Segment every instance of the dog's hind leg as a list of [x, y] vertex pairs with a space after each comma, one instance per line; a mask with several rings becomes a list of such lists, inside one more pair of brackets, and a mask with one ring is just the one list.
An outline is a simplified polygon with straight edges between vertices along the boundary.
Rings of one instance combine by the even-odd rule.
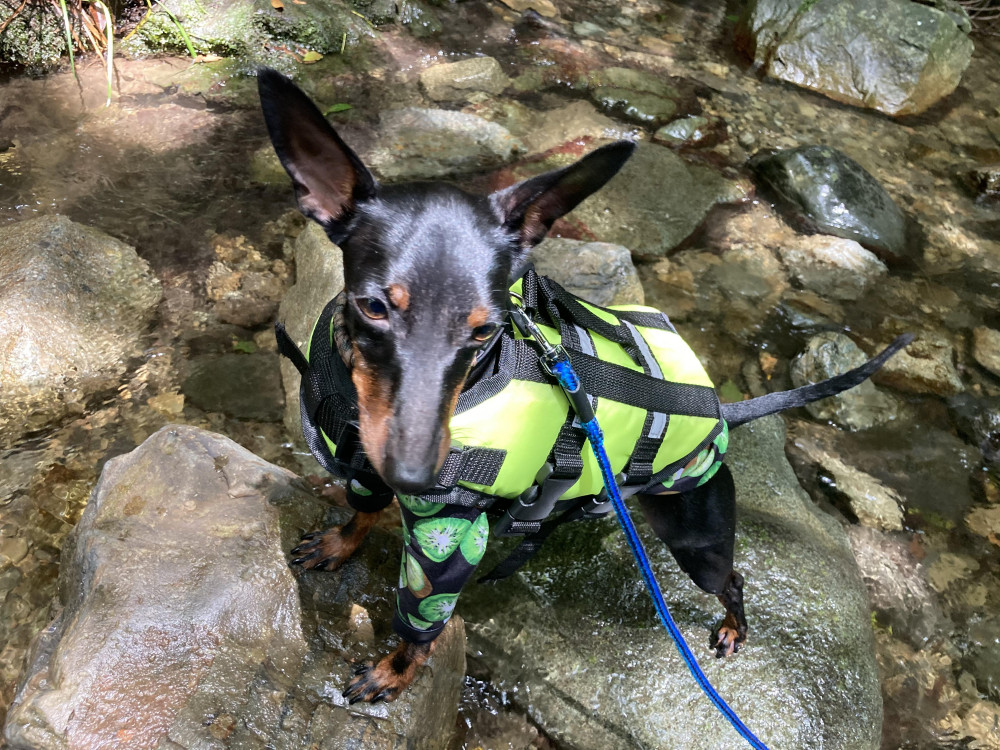
[[639, 494], [639, 502], [647, 520], [659, 538], [665, 542], [679, 565], [701, 589], [718, 597], [726, 612], [724, 619], [712, 637], [711, 645], [719, 658], [737, 652], [746, 639], [747, 627], [743, 604], [743, 577], [732, 568], [735, 539], [735, 494], [732, 476], [724, 463], [707, 483], [685, 492], [669, 495]]

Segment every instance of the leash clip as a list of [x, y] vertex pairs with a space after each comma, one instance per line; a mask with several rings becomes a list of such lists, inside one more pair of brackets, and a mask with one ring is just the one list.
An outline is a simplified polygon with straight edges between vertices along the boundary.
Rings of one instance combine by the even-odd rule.
[[514, 325], [525, 338], [533, 338], [541, 350], [538, 361], [549, 375], [558, 379], [558, 375], [555, 370], [557, 363], [569, 361], [569, 355], [561, 344], [553, 345], [547, 338], [525, 309], [514, 304], [510, 309], [509, 314]]

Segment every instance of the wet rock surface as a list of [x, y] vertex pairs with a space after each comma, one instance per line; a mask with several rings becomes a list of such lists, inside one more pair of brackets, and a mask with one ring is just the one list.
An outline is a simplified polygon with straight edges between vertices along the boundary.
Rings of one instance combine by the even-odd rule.
[[[806, 409], [815, 419], [829, 421], [852, 430], [861, 430], [890, 421], [896, 417], [898, 407], [896, 401], [889, 395], [881, 391], [870, 381], [866, 381], [858, 386], [838, 395], [807, 405]], [[791, 368], [791, 380], [797, 388], [810, 383], [816, 383], [864, 364], [869, 358], [850, 338], [843, 334], [833, 332], [820, 334], [810, 339], [804, 352], [795, 359]]]
[[0, 446], [10, 447], [22, 434], [83, 411], [87, 398], [100, 391], [116, 388], [128, 365], [128, 358], [140, 354], [141, 339], [161, 297], [161, 285], [133, 248], [93, 228], [79, 224], [56, 214], [4, 228], [0, 235], [0, 378]]
[[892, 260], [899, 260], [912, 255], [912, 250], [907, 247], [906, 217], [881, 185], [860, 165], [841, 152], [824, 146], [808, 146], [796, 149], [756, 155], [749, 163], [757, 178], [794, 212], [797, 217], [824, 233], [855, 240]]
[[907, 0], [890, 0], [875, 7], [861, 0], [838, 2], [833, 0], [805, 3], [794, 0], [755, 0], [744, 7], [736, 34], [741, 46], [768, 75], [824, 94], [836, 100], [898, 116], [922, 112], [955, 90], [970, 60], [974, 45], [968, 37], [968, 18], [961, 29], [952, 14]]
[[393, 181], [436, 179], [482, 171], [498, 167], [511, 160], [523, 145], [505, 128], [475, 115], [445, 110], [406, 108], [383, 113], [380, 118], [380, 137], [371, 150], [360, 152], [362, 159], [382, 180]]
[[615, 244], [596, 242], [592, 243], [566, 239], [548, 238], [533, 250], [531, 258], [538, 273], [551, 277], [571, 292], [600, 306], [636, 304], [644, 304], [642, 287], [628, 249]]
[[[677, 569], [663, 545], [645, 533], [646, 545], [674, 617], [709, 677], [742, 718], [769, 746], [878, 748], [881, 710], [868, 604], [847, 539], [837, 523], [811, 505], [783, 457], [784, 431], [779, 420], [769, 418], [734, 432], [730, 452], [739, 505], [736, 566], [745, 576], [750, 635], [745, 649], [724, 662], [709, 658], [703, 645], [721, 613], [715, 598], [700, 593]], [[497, 683], [558, 743], [581, 748], [683, 747], [732, 749], [739, 741], [731, 728], [707, 705], [656, 619], [617, 523], [609, 521], [572, 524], [556, 533], [522, 576], [491, 586], [470, 587], [459, 605], [469, 624], [470, 644]]]
[[888, 273], [886, 266], [872, 253], [853, 240], [829, 237], [824, 235], [813, 235], [798, 238], [795, 242], [779, 247], [780, 257], [791, 275], [802, 287], [823, 297], [838, 300], [856, 300]]
[[352, 709], [339, 694], [350, 673], [345, 657], [359, 658], [386, 634], [380, 618], [391, 612], [391, 588], [398, 564], [379, 565], [379, 545], [392, 545], [393, 535], [377, 531], [360, 557], [336, 574], [301, 574], [300, 592], [284, 551], [302, 531], [321, 521], [328, 506], [313, 496], [294, 475], [257, 457], [226, 438], [190, 427], [170, 426], [160, 430], [134, 452], [110, 461], [64, 554], [62, 611], [36, 644], [35, 658], [5, 725], [5, 737], [13, 750], [123, 745], [130, 748], [232, 746], [393, 748], [407, 738], [407, 747], [443, 749], [452, 733], [464, 666], [462, 624], [457, 617], [413, 688], [388, 712], [385, 705]]
[[432, 66], [422, 71], [420, 75], [420, 82], [429, 97], [437, 101], [460, 101], [468, 98], [476, 92], [492, 94], [500, 94], [510, 82], [497, 60], [491, 57], [476, 57], [461, 61]]

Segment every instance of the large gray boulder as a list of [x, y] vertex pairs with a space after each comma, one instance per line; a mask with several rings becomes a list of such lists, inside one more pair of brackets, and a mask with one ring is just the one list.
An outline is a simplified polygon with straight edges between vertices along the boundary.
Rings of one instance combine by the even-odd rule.
[[298, 573], [300, 589], [283, 553], [302, 532], [326, 522], [344, 521], [345, 510], [327, 510], [290, 472], [266, 462], [224, 437], [186, 426], [167, 426], [132, 452], [109, 461], [79, 524], [63, 552], [61, 571], [62, 611], [36, 642], [32, 666], [24, 677], [3, 732], [12, 750], [62, 750], [68, 748], [275, 748], [444, 749], [453, 731], [465, 661], [461, 621], [444, 632], [428, 668], [422, 669], [410, 691], [392, 706], [349, 707], [340, 694], [350, 675], [348, 659], [368, 658], [387, 634], [399, 558], [384, 551], [402, 541], [380, 530], [336, 573]]
[[751, 0], [744, 8], [737, 29], [737, 43], [767, 75], [822, 93], [832, 99], [896, 116], [921, 113], [954, 91], [971, 59], [973, 44], [952, 14], [908, 0], [886, 0], [876, 3], [865, 0]]
[[[733, 471], [738, 497], [737, 568], [745, 575], [749, 642], [739, 654], [724, 661], [710, 658], [707, 635], [722, 613], [715, 597], [703, 594], [677, 569], [665, 547], [639, 524], [670, 610], [713, 684], [752, 730], [771, 747], [876, 750], [881, 738], [882, 707], [867, 598], [846, 536], [838, 523], [815, 507], [798, 484], [784, 456], [784, 426], [773, 416], [734, 431], [728, 462]], [[638, 747], [665, 750], [732, 750], [743, 742], [701, 694], [654, 615], [627, 546], [614, 520], [573, 524], [558, 531], [525, 573], [498, 585], [470, 587], [458, 606], [466, 619], [470, 646], [490, 671], [493, 681], [557, 743], [580, 750], [632, 750]]]
[[87, 398], [98, 391], [116, 388], [127, 367], [127, 358], [138, 353], [141, 339], [161, 297], [161, 285], [132, 247], [93, 228], [78, 224], [61, 215], [35, 218], [0, 229], [0, 447], [11, 445], [23, 434], [81, 410]]
[[589, 242], [560, 238], [547, 238], [533, 250], [531, 258], [538, 273], [553, 278], [568, 290], [599, 306], [644, 304], [644, 292], [628, 248], [604, 242]]
[[824, 146], [811, 146], [756, 154], [748, 163], [758, 181], [776, 198], [794, 223], [803, 225], [808, 229], [856, 241], [890, 260], [919, 259], [918, 250], [907, 243], [907, 217], [876, 179], [859, 164], [839, 150]]
[[[726, 180], [714, 170], [687, 163], [667, 147], [639, 143], [633, 155], [617, 175], [602, 189], [579, 205], [566, 219], [572, 224], [579, 224], [585, 232], [601, 241], [627, 246], [637, 258], [647, 259], [663, 257], [694, 232], [714, 205], [728, 200], [731, 192]], [[545, 163], [546, 168], [558, 167], [566, 164], [554, 161]]]

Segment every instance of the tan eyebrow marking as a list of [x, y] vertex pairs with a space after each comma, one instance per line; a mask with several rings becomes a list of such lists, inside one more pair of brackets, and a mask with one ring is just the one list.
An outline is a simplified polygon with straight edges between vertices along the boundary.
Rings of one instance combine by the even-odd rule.
[[476, 328], [486, 324], [489, 319], [489, 310], [485, 307], [479, 307], [472, 310], [467, 318], [467, 322], [470, 328]]
[[391, 284], [387, 290], [389, 301], [398, 309], [404, 311], [408, 308], [410, 301], [410, 294], [406, 287], [399, 284]]

